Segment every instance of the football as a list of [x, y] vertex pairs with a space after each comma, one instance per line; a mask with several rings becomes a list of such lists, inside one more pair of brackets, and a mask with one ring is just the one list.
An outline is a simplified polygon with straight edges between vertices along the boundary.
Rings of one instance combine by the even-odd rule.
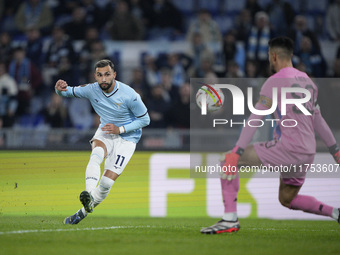
[[218, 110], [223, 106], [224, 100], [224, 95], [221, 89], [217, 88], [213, 85], [205, 85], [200, 88], [196, 94], [196, 102], [198, 106], [202, 109], [202, 104], [203, 106], [205, 99], [206, 101], [206, 110], [209, 112], [213, 112]]

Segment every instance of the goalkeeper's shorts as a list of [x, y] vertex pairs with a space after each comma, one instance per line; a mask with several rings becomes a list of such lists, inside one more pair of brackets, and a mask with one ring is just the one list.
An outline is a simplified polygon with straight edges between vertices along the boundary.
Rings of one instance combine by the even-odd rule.
[[254, 148], [259, 158], [263, 164], [265, 166], [269, 169], [272, 169], [280, 171], [280, 176], [282, 180], [285, 184], [297, 186], [302, 186], [304, 182], [308, 166], [303, 164], [313, 164], [315, 154], [301, 154], [289, 151], [284, 148], [279, 140], [273, 140], [271, 141], [254, 143]]

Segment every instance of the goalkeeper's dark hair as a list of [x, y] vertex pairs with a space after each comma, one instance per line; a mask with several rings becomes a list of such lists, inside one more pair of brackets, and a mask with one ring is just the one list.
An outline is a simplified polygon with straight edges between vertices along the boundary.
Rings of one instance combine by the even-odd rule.
[[282, 36], [271, 39], [268, 43], [269, 47], [272, 50], [278, 49], [282, 50], [280, 52], [282, 56], [282, 57], [291, 58], [293, 57], [294, 44], [293, 40], [288, 37]]
[[104, 59], [99, 61], [95, 64], [95, 69], [98, 68], [107, 67], [105, 66], [110, 66], [114, 72], [114, 65], [112, 61], [107, 59]]

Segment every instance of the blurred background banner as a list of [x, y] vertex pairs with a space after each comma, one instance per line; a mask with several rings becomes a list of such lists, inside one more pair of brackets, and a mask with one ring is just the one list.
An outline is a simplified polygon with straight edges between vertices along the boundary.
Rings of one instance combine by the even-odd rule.
[[[220, 180], [216, 178], [190, 178], [190, 160], [191, 154], [185, 153], [136, 152], [104, 203], [97, 207], [93, 217], [100, 216], [133, 217], [193, 217], [220, 217], [223, 212], [223, 206], [220, 187]], [[11, 215], [23, 216], [28, 215], [49, 215], [66, 216], [81, 206], [78, 195], [85, 187], [84, 172], [90, 152], [24, 151], [2, 151], [0, 155], [0, 216]], [[239, 217], [244, 218], [307, 219], [326, 219], [319, 216], [290, 211], [280, 205], [277, 196], [279, 179], [278, 174], [267, 173], [268, 178], [241, 178], [238, 200], [238, 207]], [[309, 178], [301, 189], [331, 205], [336, 206], [340, 191], [339, 179], [321, 179]], [[217, 161], [219, 154], [210, 154], [208, 155], [199, 155], [203, 160]], [[323, 157], [323, 153], [316, 156]]]

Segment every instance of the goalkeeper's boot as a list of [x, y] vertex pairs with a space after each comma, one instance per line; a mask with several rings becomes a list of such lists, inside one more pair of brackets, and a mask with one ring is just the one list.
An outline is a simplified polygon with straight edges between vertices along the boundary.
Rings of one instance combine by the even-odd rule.
[[240, 228], [240, 224], [238, 220], [234, 221], [227, 221], [222, 219], [215, 224], [209, 227], [203, 228], [202, 228], [200, 232], [203, 234], [215, 234], [226, 233], [237, 232]]
[[81, 220], [85, 218], [85, 216], [81, 210], [78, 211], [78, 212], [73, 215], [66, 218], [65, 218], [63, 223], [65, 224], [69, 224], [73, 225], [74, 224], [78, 224]]
[[91, 195], [88, 191], [82, 191], [80, 195], [80, 200], [82, 204], [83, 205], [86, 212], [91, 213], [93, 212], [93, 197]]

